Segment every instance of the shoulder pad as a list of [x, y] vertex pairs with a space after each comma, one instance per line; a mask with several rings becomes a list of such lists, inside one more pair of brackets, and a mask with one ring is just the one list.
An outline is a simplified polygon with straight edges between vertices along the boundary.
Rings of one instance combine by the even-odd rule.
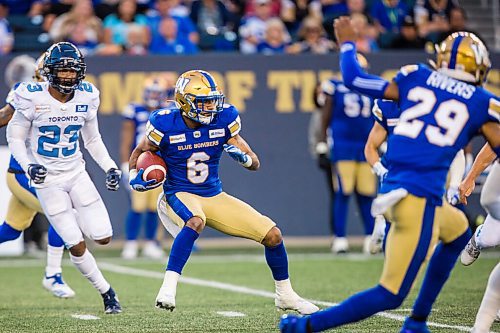
[[335, 81], [331, 80], [326, 80], [321, 83], [321, 90], [328, 95], [333, 95], [335, 92], [336, 84], [335, 86]]
[[19, 96], [25, 99], [30, 100], [33, 98], [35, 93], [43, 91], [43, 89], [42, 85], [36, 82], [31, 82], [27, 81], [29, 82], [19, 82], [15, 88], [15, 93]]
[[375, 98], [374, 103], [372, 110], [372, 114], [380, 121], [383, 121], [383, 116], [382, 111], [379, 106], [378, 104], [380, 100]]
[[91, 98], [94, 98], [99, 97], [100, 92], [99, 91], [93, 84], [87, 81], [82, 81], [78, 87], [77, 88], [78, 90], [91, 95]]
[[405, 76], [407, 76], [413, 72], [414, 72], [420, 69], [420, 66], [416, 64], [412, 65], [406, 65], [400, 68], [400, 72]]
[[500, 101], [499, 99], [495, 97], [492, 97], [489, 99], [488, 114], [497, 120], [497, 122], [500, 122]]

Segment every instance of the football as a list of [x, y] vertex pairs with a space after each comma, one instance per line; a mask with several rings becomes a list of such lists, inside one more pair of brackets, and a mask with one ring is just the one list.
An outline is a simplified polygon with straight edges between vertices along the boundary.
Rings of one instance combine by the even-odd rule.
[[139, 157], [137, 161], [137, 170], [144, 169], [143, 178], [144, 181], [152, 180], [156, 180], [156, 182], [164, 182], [166, 175], [166, 169], [167, 171], [166, 165], [163, 159], [159, 156], [149, 151], [142, 153]]

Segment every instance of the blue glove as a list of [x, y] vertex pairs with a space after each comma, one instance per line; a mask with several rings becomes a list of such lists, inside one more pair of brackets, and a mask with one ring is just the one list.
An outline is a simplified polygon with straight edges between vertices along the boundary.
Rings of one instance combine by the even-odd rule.
[[150, 190], [160, 186], [162, 184], [161, 182], [157, 182], [154, 180], [144, 181], [143, 178], [144, 169], [140, 169], [138, 172], [135, 170], [131, 170], [130, 173], [130, 179], [129, 183], [132, 188], [137, 191], [142, 192]]
[[228, 153], [230, 157], [239, 163], [247, 167], [249, 167], [245, 164], [247, 164], [249, 160], [249, 156], [245, 153], [244, 153], [238, 148], [233, 145], [225, 144], [224, 143], [223, 148], [227, 153]]
[[106, 186], [108, 190], [113, 191], [117, 191], [119, 188], [120, 181], [122, 173], [119, 169], [112, 168], [107, 171], [106, 176]]
[[29, 164], [28, 169], [28, 174], [31, 180], [36, 184], [42, 184], [44, 181], [47, 175], [47, 170], [43, 165], [37, 164]]

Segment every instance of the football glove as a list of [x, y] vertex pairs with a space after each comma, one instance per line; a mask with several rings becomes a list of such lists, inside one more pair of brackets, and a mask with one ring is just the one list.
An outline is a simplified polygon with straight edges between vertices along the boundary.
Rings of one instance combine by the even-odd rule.
[[372, 169], [374, 173], [378, 176], [381, 182], [383, 181], [386, 176], [388, 172], [387, 168], [379, 161], [378, 161], [373, 165]]
[[153, 189], [162, 185], [162, 182], [157, 182], [154, 180], [144, 181], [143, 178], [144, 169], [140, 169], [139, 171], [132, 169], [130, 172], [129, 176], [130, 180], [129, 183], [132, 188], [133, 189], [139, 192], [142, 192], [147, 191]]
[[318, 159], [317, 161], [318, 163], [318, 167], [323, 170], [327, 170], [331, 168], [331, 162], [327, 154], [329, 149], [328, 144], [325, 142], [318, 142], [315, 147], [315, 151], [317, 155]]
[[112, 168], [107, 171], [106, 176], [106, 186], [108, 190], [112, 191], [116, 191], [119, 189], [120, 181], [122, 173], [120, 169]]
[[459, 192], [458, 187], [452, 186], [450, 186], [447, 191], [446, 194], [447, 200], [450, 204], [454, 206], [458, 204], [460, 200], [459, 197]]
[[43, 165], [37, 164], [29, 164], [28, 169], [28, 174], [31, 180], [36, 184], [42, 184], [44, 181], [47, 175], [47, 170]]
[[225, 144], [224, 143], [223, 148], [227, 153], [228, 153], [230, 157], [242, 165], [247, 168], [251, 166], [252, 162], [252, 160], [247, 154], [243, 152], [237, 147], [233, 145]]

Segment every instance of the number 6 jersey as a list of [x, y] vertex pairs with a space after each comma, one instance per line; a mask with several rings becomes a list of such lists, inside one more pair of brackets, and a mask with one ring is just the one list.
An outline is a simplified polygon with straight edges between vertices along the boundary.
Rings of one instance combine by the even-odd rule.
[[458, 151], [464, 147], [479, 131], [482, 125], [488, 122], [499, 122], [500, 103], [498, 98], [481, 87], [454, 79], [440, 72], [434, 71], [423, 65], [410, 65], [402, 68], [394, 80], [399, 86], [399, 106], [402, 111], [399, 121], [388, 141], [389, 150], [386, 155], [390, 168], [389, 172], [381, 190], [384, 193], [398, 187], [402, 187], [417, 196], [435, 199], [439, 203], [443, 194], [446, 177], [451, 163]]

